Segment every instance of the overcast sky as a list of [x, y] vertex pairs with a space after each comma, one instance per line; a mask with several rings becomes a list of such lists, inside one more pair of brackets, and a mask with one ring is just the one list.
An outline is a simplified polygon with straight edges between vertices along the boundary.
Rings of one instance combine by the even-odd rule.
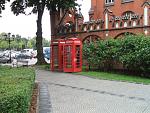
[[[29, 16], [22, 15], [22, 14], [18, 16], [13, 15], [13, 14], [10, 10], [10, 4], [6, 4], [6, 8], [2, 13], [2, 18], [0, 18], [0, 33], [4, 32], [8, 33], [9, 32], [13, 34], [18, 34], [22, 36], [23, 37], [27, 37], [25, 38], [31, 37], [31, 38], [35, 36], [36, 30], [37, 29], [36, 26], [36, 18], [37, 16], [33, 14]], [[43, 28], [43, 37], [44, 37], [49, 40], [50, 40], [50, 21], [49, 12], [45, 10], [45, 12], [43, 16], [42, 26]], [[81, 9], [82, 12], [85, 18], [85, 21], [88, 21], [88, 12], [90, 8], [91, 5], [90, 4], [91, 0], [78, 0], [78, 3], [81, 4], [82, 4]]]

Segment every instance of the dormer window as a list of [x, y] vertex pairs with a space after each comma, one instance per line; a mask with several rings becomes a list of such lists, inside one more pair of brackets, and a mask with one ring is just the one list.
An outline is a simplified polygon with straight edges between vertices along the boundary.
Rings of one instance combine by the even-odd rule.
[[114, 0], [105, 0], [105, 4], [113, 4], [114, 2]]

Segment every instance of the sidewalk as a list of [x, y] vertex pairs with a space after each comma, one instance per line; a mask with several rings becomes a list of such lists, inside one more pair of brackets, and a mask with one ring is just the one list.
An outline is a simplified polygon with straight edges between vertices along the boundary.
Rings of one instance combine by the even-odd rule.
[[37, 73], [36, 79], [40, 84], [39, 106], [39, 113], [150, 113], [150, 85], [134, 84], [135, 83], [120, 82], [103, 80], [95, 79], [87, 77], [65, 73], [60, 73], [41, 70], [36, 70], [36, 75]]

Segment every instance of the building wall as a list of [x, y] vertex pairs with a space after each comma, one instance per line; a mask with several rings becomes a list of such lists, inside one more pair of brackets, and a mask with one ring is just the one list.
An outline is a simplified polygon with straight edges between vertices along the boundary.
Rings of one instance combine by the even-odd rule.
[[[94, 15], [94, 19], [101, 18], [105, 19], [104, 18], [104, 12], [105, 8], [109, 8], [113, 13], [113, 14], [117, 16], [122, 14], [122, 13], [127, 11], [131, 11], [135, 12], [139, 14], [143, 14], [143, 10], [142, 5], [143, 4], [145, 0], [133, 0], [130, 2], [122, 2], [122, 0], [114, 0], [114, 3], [109, 5], [105, 4], [105, 0], [93, 0], [91, 1], [96, 1], [97, 5], [94, 7], [96, 7]], [[93, 7], [93, 5], [90, 6]]]
[[[79, 37], [82, 41], [89, 40], [87, 41], [91, 40], [93, 41], [98, 39], [96, 38], [103, 39], [112, 38], [116, 38], [125, 33], [128, 32], [132, 34], [141, 34], [150, 35], [150, 0], [125, 0], [129, 2], [121, 2], [124, 0], [114, 0], [114, 3], [108, 4], [105, 3], [105, 0], [91, 0], [91, 7], [89, 13], [89, 17], [90, 21], [88, 22], [83, 23], [78, 21], [80, 20], [77, 15], [72, 16], [73, 19], [70, 18], [72, 17], [66, 16], [66, 18], [64, 20], [64, 26], [66, 22], [73, 20], [71, 22], [75, 24], [71, 27], [65, 28], [67, 27], [65, 27], [61, 29], [63, 31], [59, 31], [57, 34], [57, 37], [54, 38], [60, 38]], [[127, 14], [123, 14], [126, 12], [134, 12], [127, 16]], [[144, 14], [144, 9], [145, 7], [147, 8]], [[149, 23], [145, 24], [145, 22], [146, 21]], [[144, 15], [147, 14], [146, 16]]]

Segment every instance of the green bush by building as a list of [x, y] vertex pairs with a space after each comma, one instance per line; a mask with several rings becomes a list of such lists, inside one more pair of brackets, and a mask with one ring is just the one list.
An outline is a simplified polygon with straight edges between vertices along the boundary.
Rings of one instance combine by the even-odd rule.
[[88, 44], [84, 44], [83, 51], [83, 57], [88, 63], [91, 67], [95, 67], [101, 69], [110, 70], [114, 68], [114, 63], [118, 62], [116, 63], [122, 64], [123, 68], [121, 69], [125, 69], [130, 71], [134, 71], [139, 72], [144, 74], [141, 75], [148, 76], [149, 76], [150, 70], [150, 37], [148, 36], [146, 37], [142, 35], [137, 35], [139, 36], [133, 35], [126, 35], [124, 38], [116, 39], [101, 40], [101, 41], [95, 43], [95, 42], [90, 43]]

